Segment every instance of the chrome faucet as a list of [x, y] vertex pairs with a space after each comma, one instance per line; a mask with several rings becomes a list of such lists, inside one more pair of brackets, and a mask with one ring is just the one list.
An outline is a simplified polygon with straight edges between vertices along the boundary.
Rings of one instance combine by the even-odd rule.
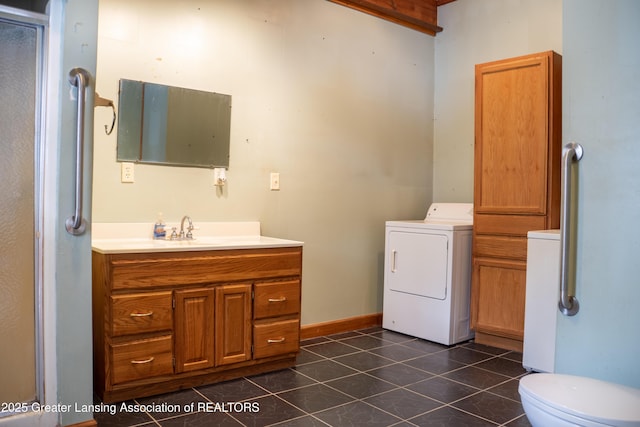
[[[181, 240], [187, 239], [189, 240], [193, 239], [193, 235], [192, 232], [194, 228], [191, 218], [187, 215], [186, 215], [181, 219], [179, 238]], [[185, 220], [188, 220], [188, 223], [187, 232], [185, 236], [185, 231], [184, 226]]]

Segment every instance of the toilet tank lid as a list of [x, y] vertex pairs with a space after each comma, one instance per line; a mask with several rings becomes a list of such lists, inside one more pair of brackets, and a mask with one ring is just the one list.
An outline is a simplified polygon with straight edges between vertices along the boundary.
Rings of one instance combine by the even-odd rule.
[[537, 373], [528, 375], [520, 379], [519, 391], [522, 396], [526, 395], [558, 410], [577, 416], [604, 423], [613, 420], [623, 423], [615, 425], [633, 425], [637, 426], [640, 421], [640, 390], [634, 388], [590, 378], [560, 374], [553, 374]]

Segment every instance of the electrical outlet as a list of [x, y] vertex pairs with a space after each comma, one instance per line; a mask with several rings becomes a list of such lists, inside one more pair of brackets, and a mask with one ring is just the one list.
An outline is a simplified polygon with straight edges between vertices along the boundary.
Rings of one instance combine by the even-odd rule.
[[121, 182], [124, 183], [134, 183], [135, 179], [134, 174], [134, 163], [128, 162], [124, 162], [122, 163], [121, 164]]
[[280, 178], [279, 173], [273, 171], [270, 175], [270, 190], [275, 191], [280, 190]]
[[224, 186], [226, 182], [226, 173], [224, 168], [215, 168], [213, 169], [214, 175], [214, 186]]

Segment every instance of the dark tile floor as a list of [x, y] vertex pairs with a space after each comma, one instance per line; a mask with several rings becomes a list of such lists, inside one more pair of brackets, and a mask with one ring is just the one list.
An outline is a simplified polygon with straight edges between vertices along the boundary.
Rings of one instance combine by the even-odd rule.
[[[189, 426], [368, 426], [530, 426], [524, 414], [517, 390], [518, 378], [526, 374], [521, 364], [521, 354], [468, 342], [448, 347], [378, 328], [372, 328], [303, 341], [300, 355], [294, 368], [127, 402], [130, 411], [120, 411], [122, 405], [117, 403], [118, 414], [95, 413], [99, 427], [116, 426]], [[146, 412], [136, 412], [142, 409], [153, 409]]]

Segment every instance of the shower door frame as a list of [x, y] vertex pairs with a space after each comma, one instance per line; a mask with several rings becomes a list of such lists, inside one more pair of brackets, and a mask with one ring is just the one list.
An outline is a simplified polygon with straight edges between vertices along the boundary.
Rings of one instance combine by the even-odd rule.
[[[41, 160], [40, 219], [42, 228], [39, 237], [41, 267], [39, 295], [40, 359], [39, 375], [40, 403], [46, 407], [0, 418], [0, 426], [25, 427], [64, 425], [96, 425], [91, 408], [93, 402], [91, 282], [91, 227], [82, 235], [71, 235], [65, 231], [65, 220], [73, 210], [73, 189], [75, 180], [72, 166], [76, 160], [75, 154], [78, 107], [78, 91], [68, 80], [69, 71], [80, 66], [95, 77], [97, 53], [98, 0], [48, 0], [43, 36], [42, 81], [40, 100], [39, 134]], [[84, 168], [84, 216], [89, 225], [91, 220], [92, 180], [94, 78], [86, 92]], [[31, 14], [20, 11], [17, 17]], [[17, 10], [3, 7], [3, 12]]]
[[[31, 410], [39, 404], [43, 403], [45, 382], [44, 367], [44, 360], [43, 285], [43, 250], [42, 233], [44, 220], [43, 215], [44, 197], [43, 199], [44, 161], [45, 140], [43, 131], [45, 122], [44, 105], [46, 87], [45, 86], [45, 71], [47, 67], [46, 41], [49, 20], [47, 15], [0, 5], [0, 20], [7, 23], [27, 27], [36, 30], [36, 68], [34, 126], [34, 160], [34, 173], [33, 177], [34, 191], [33, 207], [34, 211], [34, 273], [34, 333], [33, 337], [35, 346], [35, 400], [24, 403], [21, 408]], [[0, 415], [0, 419], [9, 417], [23, 411], [18, 410]]]

